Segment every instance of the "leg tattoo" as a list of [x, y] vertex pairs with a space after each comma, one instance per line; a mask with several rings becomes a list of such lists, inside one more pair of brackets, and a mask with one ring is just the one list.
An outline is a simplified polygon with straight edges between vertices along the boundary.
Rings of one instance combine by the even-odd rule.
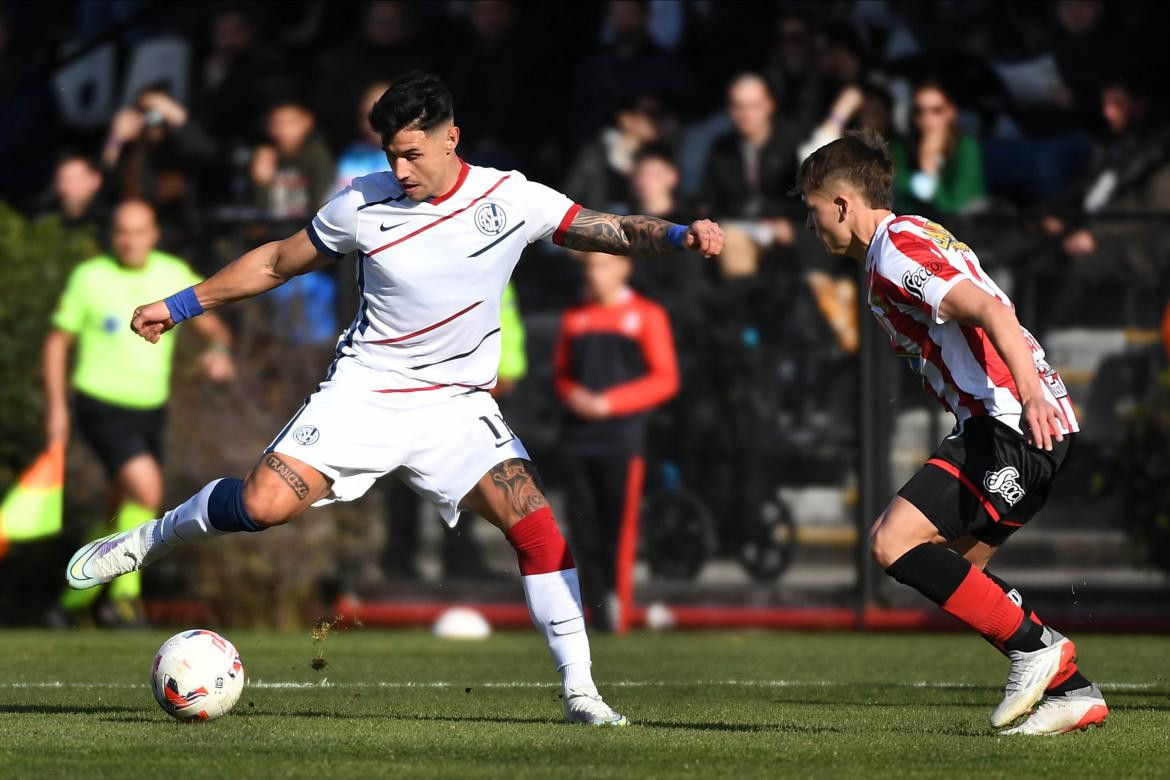
[[489, 473], [492, 484], [504, 494], [508, 506], [520, 519], [541, 508], [550, 506], [539, 483], [539, 477], [533, 464], [521, 459], [510, 459], [499, 464], [491, 469]]
[[269, 453], [264, 460], [265, 466], [275, 472], [296, 495], [299, 500], [304, 500], [309, 494], [309, 487], [303, 478], [275, 453]]

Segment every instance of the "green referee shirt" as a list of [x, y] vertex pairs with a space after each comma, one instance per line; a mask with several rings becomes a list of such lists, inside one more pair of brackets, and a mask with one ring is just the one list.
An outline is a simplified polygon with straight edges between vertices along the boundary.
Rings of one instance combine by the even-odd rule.
[[76, 336], [77, 352], [72, 384], [76, 390], [108, 403], [136, 409], [156, 408], [165, 404], [169, 393], [169, 379], [175, 343], [174, 331], [164, 334], [158, 344], [151, 344], [131, 331], [130, 324], [135, 307], [164, 298], [201, 280], [180, 258], [153, 250], [142, 269], [125, 268], [109, 255], [101, 255], [82, 262], [73, 271], [51, 320], [53, 326]]

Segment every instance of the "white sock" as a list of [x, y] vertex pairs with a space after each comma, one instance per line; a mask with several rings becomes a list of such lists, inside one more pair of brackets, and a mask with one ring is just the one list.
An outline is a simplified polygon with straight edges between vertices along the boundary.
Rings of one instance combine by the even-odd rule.
[[143, 565], [168, 555], [178, 547], [196, 540], [223, 535], [225, 532], [212, 526], [208, 517], [208, 499], [213, 489], [222, 480], [213, 480], [193, 496], [175, 508], [167, 512], [160, 518], [147, 523], [146, 538], [148, 542]]
[[555, 665], [561, 674], [564, 693], [568, 694], [569, 689], [583, 689], [596, 692], [591, 675], [591, 658], [580, 595], [577, 571], [573, 569], [523, 576], [522, 581], [526, 598], [533, 624], [544, 633]]

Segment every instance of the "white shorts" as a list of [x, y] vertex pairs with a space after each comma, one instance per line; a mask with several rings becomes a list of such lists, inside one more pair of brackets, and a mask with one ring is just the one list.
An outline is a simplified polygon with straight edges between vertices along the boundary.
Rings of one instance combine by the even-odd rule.
[[437, 506], [445, 522], [453, 527], [458, 520], [459, 502], [487, 472], [500, 463], [513, 458], [530, 459], [526, 449], [505, 422], [494, 399], [485, 391], [471, 391], [444, 398], [410, 398], [421, 394], [381, 394], [359, 387], [327, 382], [311, 396], [266, 450], [288, 455], [313, 467], [332, 481], [331, 494], [313, 505], [318, 506], [338, 501], [352, 501], [364, 495], [379, 477], [392, 473]]

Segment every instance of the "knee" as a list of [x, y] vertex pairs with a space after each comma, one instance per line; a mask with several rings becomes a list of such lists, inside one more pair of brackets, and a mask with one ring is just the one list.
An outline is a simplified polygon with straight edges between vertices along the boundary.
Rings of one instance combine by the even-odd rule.
[[920, 544], [922, 540], [909, 539], [903, 534], [898, 533], [897, 529], [880, 519], [873, 526], [870, 535], [870, 552], [877, 565], [884, 570], [887, 569], [912, 548]]
[[277, 490], [262, 484], [257, 480], [250, 478], [244, 484], [242, 499], [244, 508], [250, 518], [258, 525], [265, 528], [281, 525], [288, 522], [301, 513], [298, 503], [284, 501]]

